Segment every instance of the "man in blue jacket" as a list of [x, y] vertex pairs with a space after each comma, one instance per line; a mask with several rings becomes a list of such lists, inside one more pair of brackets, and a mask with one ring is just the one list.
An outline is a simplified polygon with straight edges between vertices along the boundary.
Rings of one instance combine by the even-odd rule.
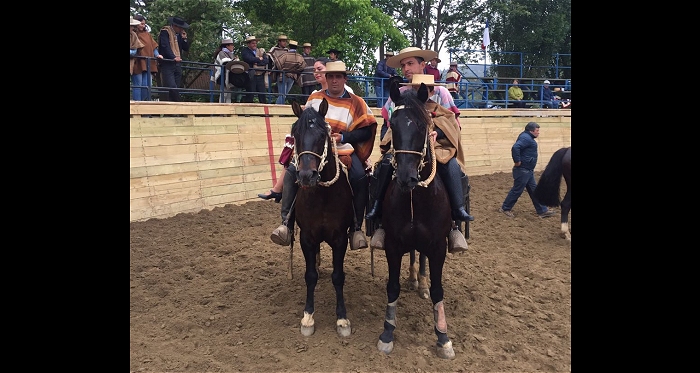
[[513, 172], [514, 183], [506, 197], [499, 211], [512, 218], [514, 217], [512, 209], [525, 188], [532, 201], [538, 216], [545, 218], [554, 215], [554, 211], [550, 210], [535, 199], [533, 193], [537, 185], [534, 176], [534, 169], [537, 163], [538, 155], [538, 145], [535, 140], [539, 135], [540, 125], [535, 122], [529, 122], [525, 127], [524, 131], [520, 133], [515, 143], [511, 148], [512, 158], [514, 162]]
[[376, 67], [374, 76], [375, 76], [374, 82], [375, 92], [377, 96], [377, 107], [379, 108], [383, 107], [389, 95], [389, 79], [397, 75], [396, 69], [387, 65], [386, 63], [389, 58], [394, 56], [394, 52], [386, 52], [383, 59], [379, 61]]

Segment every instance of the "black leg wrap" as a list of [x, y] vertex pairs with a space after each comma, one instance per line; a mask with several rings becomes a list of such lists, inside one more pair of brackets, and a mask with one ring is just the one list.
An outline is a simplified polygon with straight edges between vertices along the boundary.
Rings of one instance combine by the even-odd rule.
[[374, 203], [365, 217], [365, 219], [371, 220], [376, 218], [377, 220], [381, 218], [381, 206], [384, 196], [392, 177], [394, 171], [391, 165], [392, 154], [386, 153], [383, 157], [376, 174], [376, 187], [374, 187]]
[[281, 205], [281, 213], [283, 224], [287, 224], [289, 227], [288, 220], [291, 220], [293, 226], [294, 221], [293, 216], [288, 218], [288, 214], [292, 208], [293, 203], [295, 199], [298, 188], [298, 184], [296, 182], [296, 170], [294, 166], [290, 164], [285, 172], [283, 182], [283, 187]]

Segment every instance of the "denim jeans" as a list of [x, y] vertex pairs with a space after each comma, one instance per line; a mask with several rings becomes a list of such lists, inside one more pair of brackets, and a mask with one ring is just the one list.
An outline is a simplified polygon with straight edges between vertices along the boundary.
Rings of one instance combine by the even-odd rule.
[[148, 88], [137, 88], [140, 86], [152, 86], [152, 81], [151, 76], [148, 72], [144, 71], [137, 74], [132, 75], [131, 77], [133, 89], [132, 93], [134, 101], [150, 101], [150, 98], [148, 94]]
[[537, 213], [538, 215], [548, 211], [547, 207], [541, 204], [534, 198], [533, 193], [537, 185], [535, 179], [533, 170], [529, 170], [521, 167], [513, 167], [512, 174], [513, 174], [514, 182], [513, 186], [508, 193], [501, 207], [503, 210], [508, 211], [512, 209], [524, 190], [526, 190], [531, 199]]
[[286, 73], [283, 73], [280, 81], [279, 79], [277, 84], [278, 88], [279, 95], [276, 101], [276, 104], [285, 104], [286, 95], [289, 93], [295, 80], [286, 76]]
[[375, 85], [374, 87], [377, 98], [377, 106], [378, 108], [382, 108], [386, 102], [389, 94], [388, 89], [384, 90], [383, 86], [379, 85], [379, 86]]

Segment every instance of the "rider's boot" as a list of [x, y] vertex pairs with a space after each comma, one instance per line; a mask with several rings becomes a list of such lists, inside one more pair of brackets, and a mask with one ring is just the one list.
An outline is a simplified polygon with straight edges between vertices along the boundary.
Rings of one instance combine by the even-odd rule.
[[[375, 191], [374, 202], [371, 209], [364, 218], [370, 220], [375, 219], [375, 221], [380, 222], [382, 210], [381, 206], [388, 186], [391, 180], [393, 172], [393, 168], [391, 165], [392, 154], [387, 153], [383, 157], [377, 171], [376, 182], [377, 183]], [[380, 225], [375, 231], [371, 238], [370, 245], [372, 248], [382, 250], [384, 249], [384, 243], [385, 231]]]
[[365, 210], [367, 204], [369, 192], [369, 181], [365, 174], [358, 180], [350, 183], [353, 191], [353, 204], [355, 215], [355, 224], [350, 235], [350, 249], [353, 250], [367, 248], [368, 244], [364, 233], [361, 229]]
[[[441, 178], [446, 187], [452, 209], [452, 219], [456, 221], [473, 221], [474, 217], [468, 214], [465, 209], [464, 202], [464, 198], [462, 182], [462, 172], [457, 162], [454, 158], [442, 167], [438, 167]], [[450, 232], [448, 248], [449, 252], [453, 252], [466, 251], [468, 246], [466, 240], [461, 231], [454, 229]]]
[[294, 222], [293, 211], [291, 215], [289, 213], [292, 207], [298, 188], [296, 181], [295, 173], [296, 171], [293, 165], [290, 165], [284, 173], [281, 207], [282, 224], [273, 231], [270, 237], [273, 242], [279, 245], [287, 246], [291, 244]]

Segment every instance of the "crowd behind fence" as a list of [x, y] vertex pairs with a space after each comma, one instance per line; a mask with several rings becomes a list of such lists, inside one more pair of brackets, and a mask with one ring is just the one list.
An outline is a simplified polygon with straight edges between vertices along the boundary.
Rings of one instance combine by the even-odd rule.
[[[527, 108], [544, 108], [547, 101], [542, 99], [540, 91], [545, 80], [549, 80], [551, 90], [564, 101], [571, 101], [571, 79], [561, 79], [549, 77], [533, 78], [485, 76], [472, 76], [461, 70], [462, 78], [457, 84], [458, 91], [453, 97], [458, 108], [509, 108], [514, 101], [508, 99], [508, 91], [514, 79], [518, 79], [520, 87], [525, 95], [524, 101]], [[193, 102], [220, 102], [220, 96], [226, 93], [232, 93], [232, 102], [244, 102], [243, 96], [252, 93], [257, 103], [258, 93], [263, 93], [268, 104], [273, 104], [277, 98], [276, 83], [272, 79], [272, 73], [284, 73], [280, 70], [268, 69], [266, 88], [264, 92], [250, 92], [246, 89], [226, 90], [223, 82], [226, 76], [223, 72], [224, 66], [215, 64], [190, 61], [182, 61], [183, 79], [182, 87], [177, 88], [182, 101]], [[388, 92], [375, 92], [374, 79], [388, 80], [390, 78], [379, 78], [374, 76], [348, 75], [348, 85], [372, 107], [381, 106], [381, 97], [388, 97]], [[146, 85], [138, 86], [130, 84], [130, 94], [135, 89], [144, 89], [144, 101], [167, 101], [169, 88], [161, 86], [159, 74], [155, 73], [153, 84], [147, 80]], [[293, 100], [304, 103], [307, 96], [302, 93], [297, 83], [286, 96], [288, 104]], [[221, 70], [219, 85], [213, 80], [216, 68]], [[150, 75], [150, 63], [146, 63], [147, 70]], [[155, 58], [138, 56], [136, 58], [154, 59]], [[435, 83], [449, 83], [443, 80]], [[315, 89], [320, 89], [319, 83]], [[314, 74], [301, 72], [300, 74]]]

